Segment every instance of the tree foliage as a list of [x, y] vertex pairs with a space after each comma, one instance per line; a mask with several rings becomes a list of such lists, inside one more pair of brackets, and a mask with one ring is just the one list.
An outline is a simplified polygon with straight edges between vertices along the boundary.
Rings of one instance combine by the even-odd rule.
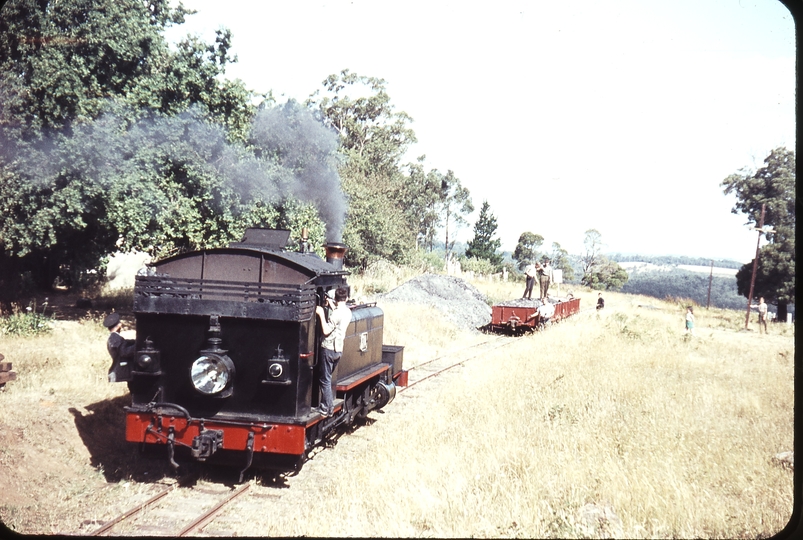
[[[728, 176], [722, 183], [725, 194], [734, 194], [737, 200], [732, 213], [748, 215], [749, 223], [759, 226], [762, 204], [766, 208], [764, 225], [773, 227], [774, 232], [766, 234], [767, 244], [760, 249], [755, 283], [754, 298], [762, 296], [770, 302], [779, 304], [779, 311], [785, 312], [787, 302], [794, 302], [795, 292], [795, 209], [796, 198], [795, 183], [795, 153], [784, 148], [776, 148], [770, 152], [762, 167], [753, 173], [744, 171]], [[737, 274], [738, 293], [748, 297], [753, 266], [752, 261], [742, 267]]]
[[417, 223], [418, 230], [416, 240], [417, 246], [423, 246], [432, 252], [437, 234], [442, 221], [440, 211], [442, 176], [440, 172], [434, 169], [427, 172], [424, 165], [425, 156], [420, 156], [415, 163], [406, 164], [407, 172], [407, 192], [411, 194], [407, 212], [412, 222]]
[[604, 256], [600, 256], [597, 262], [585, 276], [582, 280], [583, 284], [593, 289], [600, 290], [619, 290], [628, 282], [628, 275], [626, 271], [615, 262], [608, 259]]
[[349, 263], [364, 266], [378, 258], [404, 263], [419, 238], [431, 244], [440, 225], [454, 226], [463, 213], [472, 211], [468, 194], [451, 171], [446, 175], [424, 168], [423, 157], [416, 164], [400, 164], [414, 136], [408, 115], [394, 110], [382, 79], [358, 76], [346, 70], [324, 80], [324, 95], [314, 94], [304, 106], [292, 101], [278, 106], [268, 95], [257, 108], [243, 82], [225, 79], [225, 70], [233, 61], [231, 32], [221, 28], [212, 44], [190, 35], [171, 47], [163, 37], [166, 27], [182, 23], [188, 11], [165, 0], [13, 0], [3, 6], [0, 28], [0, 291], [13, 290], [12, 277], [27, 272], [43, 287], [67, 268], [74, 277], [89, 269], [103, 269], [104, 258], [115, 251], [142, 250], [158, 257], [184, 250], [224, 245], [239, 238], [247, 226], [309, 228], [313, 247], [341, 237], [350, 246]]
[[306, 103], [318, 110], [326, 123], [338, 132], [344, 159], [340, 172], [343, 188], [348, 198], [348, 211], [343, 239], [350, 247], [346, 261], [363, 268], [376, 259], [386, 259], [398, 262], [403, 261], [414, 246], [421, 226], [408, 213], [416, 200], [414, 181], [422, 177], [404, 175], [400, 161], [410, 144], [416, 142], [414, 131], [407, 126], [412, 120], [406, 113], [395, 111], [386, 90], [386, 82], [380, 78], [361, 76], [344, 69], [340, 74], [332, 74], [323, 81], [324, 91], [316, 91]]
[[517, 263], [519, 269], [522, 270], [530, 263], [534, 263], [538, 255], [538, 250], [543, 243], [545, 239], [540, 235], [527, 231], [521, 234], [513, 253], [512, 257]]
[[563, 281], [568, 283], [573, 282], [575, 278], [573, 268], [569, 256], [568, 251], [562, 248], [558, 242], [553, 242], [551, 255], [550, 257], [553, 268], [562, 270]]
[[181, 6], [173, 9], [168, 0], [13, 0], [4, 4], [0, 21], [0, 124], [22, 139], [30, 140], [53, 130], [60, 131], [97, 117], [103, 112], [109, 99], [118, 99], [131, 106], [136, 115], [140, 110], [172, 114], [183, 111], [193, 104], [199, 105], [214, 118], [229, 126], [232, 134], [242, 136], [250, 120], [249, 94], [239, 81], [232, 82], [221, 78], [227, 65], [235, 60], [230, 54], [231, 32], [224, 29], [218, 30], [215, 44], [207, 44], [190, 36], [180, 42], [177, 49], [171, 51], [162, 34], [168, 26], [183, 23], [185, 14], [192, 13]]
[[628, 281], [628, 274], [620, 265], [602, 254], [602, 240], [601, 233], [595, 229], [590, 229], [585, 232], [584, 245], [584, 252], [580, 258], [583, 274], [581, 283], [594, 289], [603, 290], [619, 290]]
[[448, 170], [446, 175], [441, 177], [441, 185], [439, 205], [440, 213], [442, 217], [445, 234], [445, 247], [447, 260], [454, 245], [454, 240], [450, 243], [449, 238], [451, 225], [453, 227], [452, 231], [455, 232], [461, 226], [467, 224], [466, 216], [471, 213], [474, 209], [469, 190], [463, 186], [452, 170]]
[[595, 266], [600, 262], [602, 246], [601, 233], [595, 229], [590, 229], [585, 232], [584, 241], [584, 251], [580, 258], [582, 265], [582, 270], [584, 277], [590, 274]]
[[[316, 126], [308, 111], [289, 105], [259, 112], [250, 140], [253, 147], [227, 141], [225, 130], [194, 107], [179, 115], [166, 117], [158, 115], [129, 123], [126, 114], [107, 113], [95, 120], [75, 126], [70, 135], [60, 134], [35, 163], [48, 165], [31, 167], [20, 161], [5, 170], [11, 174], [0, 190], [16, 193], [16, 199], [6, 198], [3, 204], [6, 216], [0, 228], [6, 252], [35, 261], [53, 260], [76, 269], [94, 268], [104, 256], [118, 249], [143, 251], [157, 257], [184, 250], [217, 247], [240, 237], [247, 226], [281, 226], [297, 230], [305, 226], [311, 230], [313, 246], [323, 244], [323, 219], [328, 215], [319, 199], [328, 184], [337, 183], [334, 155], [338, 141], [318, 123], [318, 139], [310, 130]], [[258, 129], [277, 115], [281, 125], [288, 124], [287, 114], [296, 121], [288, 131]], [[259, 149], [261, 156], [254, 155], [252, 148]], [[328, 146], [320, 142], [329, 138]], [[299, 119], [306, 115], [306, 124]]]
[[496, 268], [500, 266], [502, 261], [502, 255], [497, 252], [501, 245], [501, 239], [495, 238], [498, 226], [496, 217], [491, 213], [489, 204], [486, 199], [483, 203], [477, 220], [474, 226], [474, 238], [468, 242], [467, 249], [465, 253], [466, 257], [473, 257], [479, 259], [484, 259], [490, 262], [492, 266]]
[[166, 26], [181, 23], [187, 11], [166, 1], [15, 0], [4, 5], [0, 25], [0, 194], [0, 243], [4, 283], [12, 276], [28, 270], [41, 285], [48, 285], [55, 274], [69, 268], [76, 275], [85, 269], [102, 267], [102, 258], [115, 250], [145, 247], [163, 251], [206, 244], [231, 235], [231, 214], [219, 210], [229, 207], [239, 216], [253, 212], [268, 220], [274, 210], [234, 200], [208, 160], [227, 152], [227, 141], [243, 140], [253, 114], [249, 94], [239, 82], [231, 83], [220, 78], [229, 62], [230, 32], [221, 29], [213, 46], [188, 37], [173, 51], [162, 36]]

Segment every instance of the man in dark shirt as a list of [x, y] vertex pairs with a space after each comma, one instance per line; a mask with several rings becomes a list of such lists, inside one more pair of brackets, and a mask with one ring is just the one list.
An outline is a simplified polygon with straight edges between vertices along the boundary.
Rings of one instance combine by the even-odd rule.
[[129, 362], [133, 361], [136, 351], [136, 340], [126, 339], [119, 335], [123, 325], [122, 324], [119, 313], [113, 312], [104, 319], [103, 324], [111, 332], [107, 341], [107, 349], [113, 361], [112, 365], [109, 370], [108, 377], [110, 382], [116, 382], [122, 380], [127, 380], [130, 373], [130, 369]]

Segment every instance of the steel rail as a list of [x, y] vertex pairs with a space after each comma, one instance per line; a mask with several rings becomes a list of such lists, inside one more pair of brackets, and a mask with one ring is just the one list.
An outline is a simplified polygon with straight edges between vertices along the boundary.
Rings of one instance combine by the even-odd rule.
[[115, 518], [105, 523], [99, 528], [89, 534], [88, 536], [99, 536], [106, 532], [118, 523], [140, 512], [149, 505], [161, 499], [173, 490], [179, 485], [179, 481], [175, 483], [144, 502], [132, 508]]
[[[419, 383], [436, 376], [455, 367], [463, 365], [466, 362], [475, 358], [481, 354], [487, 352], [506, 346], [517, 341], [516, 339], [507, 340], [503, 338], [500, 338], [496, 340], [490, 340], [481, 344], [496, 343], [501, 340], [503, 341], [501, 344], [482, 350], [471, 356], [463, 358], [459, 361], [433, 373], [427, 375], [419, 380], [408, 383], [408, 385], [399, 389], [396, 393], [401, 393], [405, 391]], [[477, 346], [476, 345], [471, 347], [467, 347], [464, 351]]]
[[246, 491], [250, 488], [250, 484], [245, 484], [228, 495], [211, 509], [178, 532], [175, 536], [185, 536], [194, 531], [199, 530], [206, 526], [220, 511], [226, 504]]
[[[460, 349], [458, 352], [462, 352], [467, 350], [491, 343], [494, 343], [501, 340], [506, 339], [502, 336], [497, 336], [495, 338]], [[413, 370], [424, 366], [429, 364], [446, 358], [450, 356], [450, 354], [446, 354], [441, 356], [416, 365], [411, 367], [407, 371], [409, 372]]]

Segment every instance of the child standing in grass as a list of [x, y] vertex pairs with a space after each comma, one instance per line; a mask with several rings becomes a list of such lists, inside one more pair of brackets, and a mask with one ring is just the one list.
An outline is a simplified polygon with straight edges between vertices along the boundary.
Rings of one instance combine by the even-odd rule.
[[694, 336], [694, 317], [693, 310], [692, 306], [688, 306], [686, 314], [686, 333]]

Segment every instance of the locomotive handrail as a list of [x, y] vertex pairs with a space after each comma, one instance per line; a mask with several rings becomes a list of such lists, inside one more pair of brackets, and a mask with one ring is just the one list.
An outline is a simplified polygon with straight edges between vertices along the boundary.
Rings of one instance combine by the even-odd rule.
[[134, 311], [138, 313], [206, 314], [210, 309], [225, 317], [257, 318], [296, 321], [308, 320], [314, 314], [316, 289], [314, 285], [250, 282], [188, 278], [177, 278], [169, 276], [137, 276], [134, 293]]
[[226, 280], [220, 280], [189, 278], [179, 278], [163, 276], [136, 276], [135, 294], [145, 294], [149, 293], [170, 294], [174, 292], [178, 294], [184, 294], [196, 292], [200, 294], [255, 292], [268, 296], [290, 296], [307, 293], [314, 293], [315, 289], [314, 285], [281, 284], [258, 282], [241, 282]]

